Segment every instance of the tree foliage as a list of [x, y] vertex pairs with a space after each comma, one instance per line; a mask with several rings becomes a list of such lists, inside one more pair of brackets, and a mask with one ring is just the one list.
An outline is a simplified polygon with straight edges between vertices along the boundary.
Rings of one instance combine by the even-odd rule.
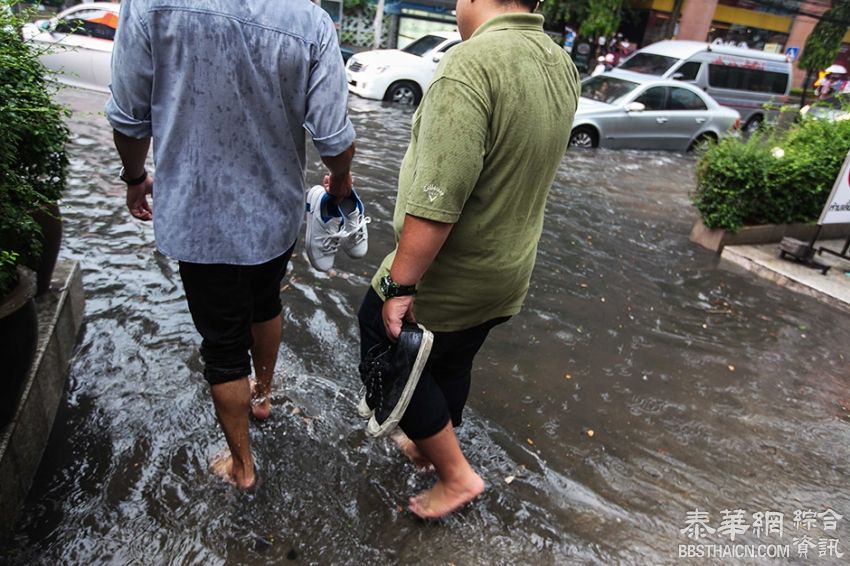
[[539, 5], [539, 10], [544, 16], [548, 25], [571, 23], [576, 24], [580, 23], [586, 18], [591, 1], [587, 0], [546, 0]]
[[621, 12], [623, 0], [595, 0], [589, 4], [585, 19], [581, 23], [579, 32], [582, 36], [589, 37], [609, 37], [614, 34], [619, 26], [621, 17]]
[[842, 39], [850, 25], [850, 0], [834, 0], [833, 5], [821, 18], [806, 41], [803, 52], [798, 63], [799, 67], [808, 71], [813, 72], [824, 69], [833, 63], [841, 44]]
[[19, 262], [31, 266], [36, 266], [41, 252], [41, 229], [32, 216], [34, 212], [59, 198], [64, 185], [67, 163], [65, 144], [68, 138], [68, 131], [64, 123], [65, 110], [52, 101], [50, 88], [45, 77], [45, 71], [37, 59], [38, 54], [22, 41], [19, 30], [27, 15], [16, 15], [5, 9], [7, 2], [0, 2], [0, 298], [4, 295], [13, 282], [15, 265]]

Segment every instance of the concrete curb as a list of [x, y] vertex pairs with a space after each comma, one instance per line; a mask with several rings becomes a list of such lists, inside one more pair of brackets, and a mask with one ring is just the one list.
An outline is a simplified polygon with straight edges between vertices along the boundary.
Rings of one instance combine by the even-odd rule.
[[81, 271], [78, 262], [61, 260], [56, 264], [50, 291], [36, 300], [39, 323], [39, 341], [33, 365], [23, 386], [14, 419], [0, 434], [0, 539], [6, 539], [11, 532], [38, 468], [51, 431], [56, 413], [63, 394], [68, 366], [76, 344], [84, 313], [84, 298]]
[[[819, 271], [788, 260], [780, 259], [777, 244], [756, 246], [726, 246], [723, 250], [721, 258], [727, 260], [752, 272], [759, 276], [799, 293], [815, 298], [845, 312], [850, 312], [850, 277], [843, 274], [850, 265], [846, 262], [826, 255], [816, 257], [817, 261], [834, 266], [826, 276]], [[843, 241], [834, 239], [830, 248], [839, 249]], [[822, 244], [830, 242], [818, 242]]]
[[[698, 219], [691, 231], [690, 240], [719, 254], [723, 252], [724, 246], [739, 245], [756, 245], [772, 243], [779, 243], [783, 237], [791, 237], [804, 241], [808, 241], [814, 236], [817, 229], [817, 224], [789, 224], [750, 226], [742, 227], [738, 232], [734, 233], [721, 229], [712, 229], [705, 226], [702, 219]], [[850, 233], [850, 224], [829, 224], [823, 226], [818, 240], [846, 238]]]

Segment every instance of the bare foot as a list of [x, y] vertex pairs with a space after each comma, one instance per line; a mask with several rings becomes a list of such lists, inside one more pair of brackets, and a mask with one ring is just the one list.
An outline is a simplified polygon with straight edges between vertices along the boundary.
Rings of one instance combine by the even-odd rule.
[[213, 458], [210, 467], [211, 472], [225, 481], [243, 490], [251, 489], [255, 483], [255, 476], [253, 466], [248, 473], [240, 474], [235, 473], [233, 459], [229, 451], [225, 450]]
[[409, 510], [421, 518], [430, 519], [438, 518], [448, 514], [474, 499], [484, 491], [485, 485], [482, 479], [474, 472], [470, 470], [471, 474], [456, 485], [447, 485], [441, 479], [429, 490], [422, 492], [409, 500]]
[[422, 471], [426, 471], [433, 472], [435, 468], [430, 460], [423, 454], [412, 440], [403, 433], [400, 429], [391, 434], [392, 439], [403, 454]]
[[271, 403], [269, 395], [269, 392], [261, 392], [259, 383], [255, 380], [251, 378], [250, 382], [251, 390], [251, 411], [254, 418], [261, 421], [266, 420], [271, 416]]

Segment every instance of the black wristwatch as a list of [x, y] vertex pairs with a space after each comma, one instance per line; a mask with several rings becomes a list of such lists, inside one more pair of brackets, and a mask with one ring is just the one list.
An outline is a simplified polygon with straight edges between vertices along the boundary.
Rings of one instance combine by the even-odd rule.
[[122, 167], [119, 175], [120, 179], [124, 182], [129, 186], [137, 185], [141, 184], [146, 180], [148, 175], [147, 171], [143, 169], [142, 174], [138, 178], [132, 179], [128, 179], [126, 176], [126, 171], [124, 167]]
[[380, 289], [385, 299], [388, 299], [401, 296], [415, 295], [417, 292], [415, 285], [400, 285], [393, 281], [390, 275], [388, 274], [380, 279]]

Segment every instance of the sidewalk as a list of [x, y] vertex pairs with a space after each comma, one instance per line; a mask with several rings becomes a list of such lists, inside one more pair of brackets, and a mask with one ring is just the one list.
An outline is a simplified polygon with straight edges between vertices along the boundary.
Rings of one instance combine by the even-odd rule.
[[[817, 262], [833, 266], [824, 276], [819, 270], [788, 260], [779, 258], [779, 243], [759, 245], [737, 245], [724, 247], [721, 257], [774, 282], [800, 293], [808, 295], [850, 313], [850, 262], [830, 254], [814, 255]], [[816, 248], [824, 247], [840, 252], [846, 240], [825, 240], [817, 242]]]

